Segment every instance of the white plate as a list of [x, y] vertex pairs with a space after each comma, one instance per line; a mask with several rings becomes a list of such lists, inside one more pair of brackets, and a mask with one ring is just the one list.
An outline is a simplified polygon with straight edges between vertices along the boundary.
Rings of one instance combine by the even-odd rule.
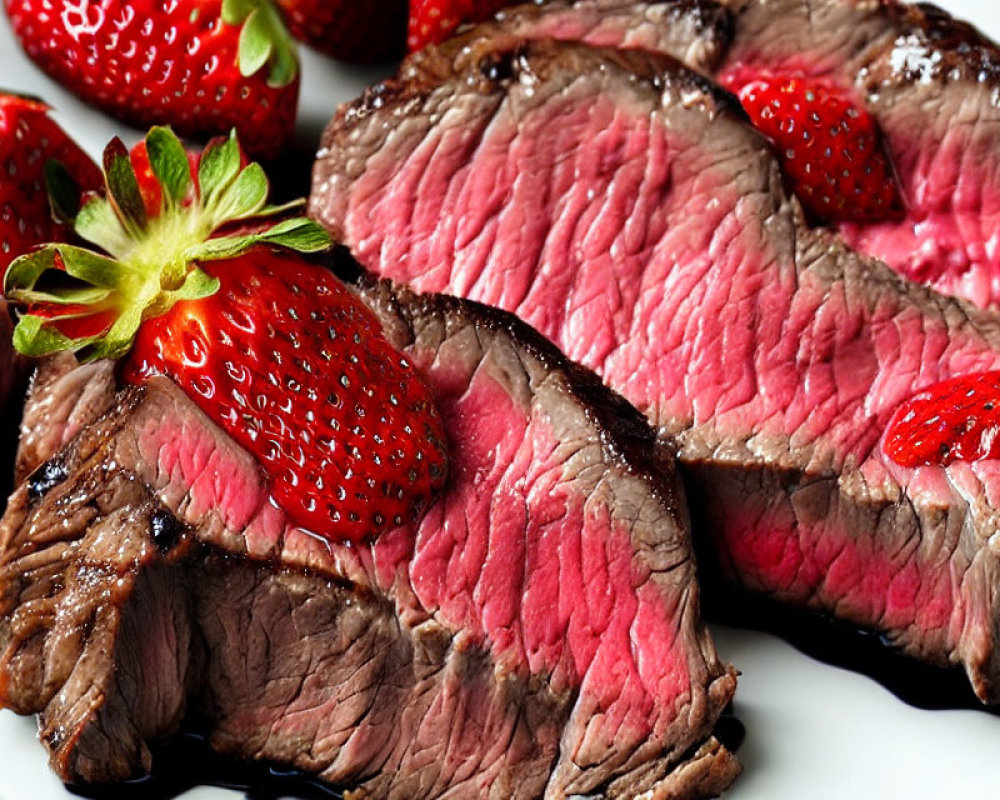
[[[923, 711], [907, 706], [870, 678], [815, 662], [774, 636], [714, 626], [720, 653], [742, 670], [736, 710], [748, 733], [739, 754], [746, 771], [726, 797], [732, 800], [837, 800], [863, 798], [922, 800], [995, 796], [1000, 789], [1000, 717], [977, 711]], [[41, 96], [56, 106], [58, 119], [94, 156], [115, 133], [130, 141], [139, 135], [77, 101], [33, 67], [19, 50], [4, 19], [0, 24], [0, 87]], [[34, 722], [0, 712], [0, 800], [67, 800], [72, 797], [48, 770], [42, 748], [35, 740]], [[302, 147], [311, 148], [337, 103], [357, 95], [378, 73], [345, 67], [305, 52], [302, 109], [297, 140]], [[938, 4], [1000, 39], [1000, 8], [991, 0], [937, 0]], [[185, 793], [182, 800], [238, 800], [244, 794], [205, 786]]]

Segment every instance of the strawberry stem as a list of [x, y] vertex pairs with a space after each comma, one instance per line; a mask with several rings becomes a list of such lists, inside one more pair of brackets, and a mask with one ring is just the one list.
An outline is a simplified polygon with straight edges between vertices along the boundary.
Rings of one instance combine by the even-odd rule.
[[[23, 353], [36, 356], [60, 350], [73, 350], [83, 360], [117, 358], [127, 353], [142, 322], [165, 313], [178, 302], [208, 297], [217, 291], [220, 283], [198, 267], [198, 262], [233, 258], [262, 245], [315, 253], [330, 247], [330, 236], [316, 222], [301, 217], [274, 219], [301, 206], [301, 202], [277, 206], [267, 206], [268, 180], [259, 164], [245, 164], [235, 134], [210, 143], [198, 162], [197, 179], [182, 144], [169, 128], [153, 128], [131, 158], [119, 138], [112, 140], [104, 154], [107, 196], [90, 196], [71, 221], [76, 234], [99, 247], [104, 253], [65, 244], [46, 245], [12, 262], [5, 277], [5, 292], [21, 311], [13, 343]], [[58, 213], [72, 218], [72, 204], [58, 168], [53, 168], [51, 190]], [[243, 222], [244, 231], [218, 236], [219, 228]], [[104, 321], [98, 326], [73, 324], [88, 316]], [[140, 154], [149, 158], [145, 170], [134, 168]], [[101, 332], [84, 336], [73, 336], [70, 331], [96, 329]]]

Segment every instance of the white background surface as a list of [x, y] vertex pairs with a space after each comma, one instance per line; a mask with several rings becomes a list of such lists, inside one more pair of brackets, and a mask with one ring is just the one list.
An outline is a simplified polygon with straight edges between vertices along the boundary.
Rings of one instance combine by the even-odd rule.
[[[992, 798], [1000, 795], [1000, 717], [977, 711], [922, 711], [904, 704], [870, 678], [817, 663], [773, 636], [714, 626], [720, 654], [742, 670], [735, 711], [747, 728], [747, 737], [739, 753], [746, 771], [726, 797], [732, 800], [843, 800], [847, 798], [928, 800], [940, 798]], [[37, 95], [56, 106], [56, 117], [94, 157], [115, 133], [130, 141], [139, 135], [82, 104], [36, 70], [20, 52], [3, 17], [0, 21], [0, 87]], [[0, 800], [65, 800], [72, 797], [48, 771], [42, 747], [34, 740], [34, 722], [0, 712]], [[379, 73], [348, 68], [305, 52], [302, 106], [297, 141], [302, 150], [312, 152], [322, 127], [338, 103], [354, 96]], [[975, 23], [996, 39], [1000, 39], [1000, 4], [995, 0], [938, 0], [939, 5]], [[214, 788], [198, 788], [183, 795], [183, 800], [238, 800], [243, 794]]]

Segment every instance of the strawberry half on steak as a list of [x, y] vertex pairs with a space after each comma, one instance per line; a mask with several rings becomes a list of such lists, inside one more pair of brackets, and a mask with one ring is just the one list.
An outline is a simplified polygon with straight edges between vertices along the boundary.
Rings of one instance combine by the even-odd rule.
[[54, 79], [87, 102], [132, 125], [144, 128], [158, 124], [170, 124], [180, 135], [198, 137], [224, 134], [235, 127], [247, 152], [262, 157], [276, 157], [292, 136], [298, 99], [299, 69], [296, 48], [272, 0], [180, 0], [173, 2], [102, 0], [80, 4], [67, 0], [5, 0], [13, 30], [29, 57]]
[[837, 86], [825, 80], [792, 72], [788, 74], [755, 74], [750, 80], [731, 73], [724, 85], [736, 93], [755, 127], [771, 139], [785, 175], [806, 210], [816, 219], [825, 221], [878, 222], [901, 216], [902, 203], [895, 175], [872, 116]]
[[[267, 226], [261, 175], [242, 163], [232, 140], [208, 148], [194, 178], [175, 137], [155, 129], [129, 160], [119, 142], [107, 151], [108, 200], [91, 198], [76, 214], [62, 198], [55, 205], [117, 260], [78, 248], [51, 246], [14, 262], [7, 283], [29, 312], [20, 319], [19, 343], [33, 353], [68, 347], [84, 358], [122, 353], [136, 339], [121, 372], [141, 382], [116, 390], [113, 362], [103, 359], [80, 365], [67, 353], [44, 360], [31, 386], [19, 455], [20, 483], [0, 524], [0, 706], [38, 715], [40, 738], [60, 779], [78, 783], [128, 779], [151, 769], [151, 744], [174, 735], [185, 717], [200, 720], [209, 745], [219, 752], [300, 769], [370, 800], [537, 800], [599, 795], [614, 800], [717, 797], [740, 767], [712, 730], [735, 690], [735, 672], [720, 661], [702, 621], [684, 494], [672, 457], [637, 411], [511, 315], [452, 297], [418, 294], [362, 275], [346, 296], [328, 275], [289, 248], [324, 248], [327, 240], [306, 220]], [[276, 498], [280, 480], [292, 484], [287, 497], [322, 498], [309, 464], [312, 441], [359, 472], [340, 485], [368, 494], [367, 477], [403, 476], [406, 491], [363, 504], [368, 530], [444, 486], [421, 518], [358, 541], [348, 519]], [[361, 270], [341, 249], [313, 256], [340, 274]], [[449, 438], [447, 477], [439, 444], [443, 427]], [[325, 494], [338, 501], [333, 477], [323, 474]], [[282, 461], [267, 462], [272, 441]]]
[[[6, 278], [7, 295], [25, 309], [13, 333], [16, 348], [31, 357], [69, 349], [85, 360], [125, 357], [121, 373], [126, 382], [140, 383], [156, 374], [174, 379], [212, 420], [257, 458], [268, 478], [274, 502], [302, 528], [326, 539], [358, 542], [389, 527], [413, 521], [445, 480], [444, 434], [433, 401], [410, 363], [388, 344], [374, 316], [330, 272], [299, 255], [328, 249], [331, 241], [319, 225], [302, 218], [272, 221], [290, 208], [267, 206], [268, 181], [258, 164], [243, 165], [235, 134], [206, 148], [195, 175], [182, 144], [168, 128], [154, 128], [130, 157], [120, 140], [113, 140], [104, 153], [108, 197], [94, 196], [75, 214], [66, 211], [71, 199], [56, 198], [55, 206], [72, 219], [77, 235], [101, 247], [105, 254], [69, 245], [52, 244], [16, 260]], [[237, 230], [216, 236], [223, 225]]]

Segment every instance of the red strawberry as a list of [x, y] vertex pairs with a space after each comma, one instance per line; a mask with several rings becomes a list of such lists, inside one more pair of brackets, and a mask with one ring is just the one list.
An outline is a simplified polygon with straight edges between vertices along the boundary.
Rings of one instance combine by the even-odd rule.
[[36, 99], [0, 93], [0, 281], [12, 260], [37, 244], [64, 239], [69, 230], [53, 218], [44, 188], [46, 165], [52, 159], [58, 159], [81, 188], [95, 190], [102, 185], [101, 172], [93, 162], [48, 115], [49, 107]]
[[[120, 374], [126, 382], [140, 382], [157, 373], [172, 377], [210, 417], [255, 456], [270, 481], [273, 499], [297, 525], [333, 540], [360, 541], [415, 517], [442, 486], [445, 473], [444, 432], [428, 390], [410, 363], [385, 338], [376, 317], [330, 272], [299, 254], [329, 248], [329, 236], [314, 222], [301, 218], [267, 222], [268, 217], [287, 216], [288, 207], [266, 207], [267, 181], [258, 164], [243, 166], [235, 138], [210, 144], [194, 171], [178, 139], [168, 129], [154, 128], [131, 160], [120, 140], [112, 141], [105, 154], [109, 198], [92, 197], [74, 220], [77, 234], [103, 247], [107, 255], [67, 245], [51, 245], [14, 261], [6, 279], [10, 297], [24, 308], [15, 331], [15, 346], [31, 356], [68, 348], [86, 359], [125, 356]], [[156, 182], [136, 175], [133, 160], [147, 165]]]
[[319, 51], [336, 58], [362, 64], [381, 63], [402, 58], [405, 52], [408, 11], [408, 0], [369, 0], [363, 3], [352, 0], [277, 0], [292, 35]]
[[408, 52], [414, 52], [430, 44], [440, 43], [452, 35], [460, 24], [485, 20], [502, 8], [511, 4], [511, 0], [410, 0], [410, 12], [407, 42]]
[[14, 31], [28, 55], [53, 78], [86, 100], [118, 118], [140, 127], [169, 122], [182, 134], [192, 136], [223, 134], [235, 126], [249, 152], [269, 157], [277, 155], [292, 135], [298, 94], [298, 63], [294, 45], [271, 0], [101, 0], [81, 3], [73, 0], [5, 0]]
[[953, 378], [931, 386], [900, 405], [888, 424], [883, 447], [890, 459], [903, 466], [910, 467], [933, 464], [945, 465], [955, 461], [973, 461], [1000, 457], [1000, 372], [994, 371]]
[[753, 124], [773, 141], [785, 173], [806, 210], [819, 219], [830, 221], [877, 221], [897, 216], [902, 207], [896, 178], [873, 117], [835, 85], [821, 78], [810, 78], [797, 75], [761, 75], [744, 82], [740, 73], [734, 72], [722, 78], [723, 85], [737, 93]]

